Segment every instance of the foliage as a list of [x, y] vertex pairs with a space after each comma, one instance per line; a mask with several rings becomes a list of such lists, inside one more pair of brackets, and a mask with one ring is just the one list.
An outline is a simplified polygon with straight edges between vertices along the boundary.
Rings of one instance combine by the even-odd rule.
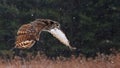
[[6, 67], [11, 68], [17, 68], [15, 67], [22, 68], [63, 68], [61, 67], [68, 68], [80, 68], [78, 67], [83, 68], [119, 68], [120, 64], [119, 61], [120, 61], [119, 57], [120, 59], [120, 53], [115, 54], [117, 55], [108, 55], [110, 56], [102, 54], [98, 54], [95, 58], [96, 59], [91, 58], [87, 58], [87, 59], [83, 56], [82, 55], [77, 58], [74, 56], [69, 57], [71, 58], [59, 57], [55, 58], [57, 59], [52, 59], [52, 60], [43, 55], [39, 54], [35, 57], [34, 58], [32, 54], [29, 54], [26, 58], [25, 60], [25, 58], [21, 58], [17, 56], [13, 59], [9, 60], [5, 58], [3, 59], [4, 58], [0, 58], [0, 67], [3, 68], [8, 68]]
[[[90, 54], [88, 55], [94, 54], [97, 52], [101, 52], [108, 53], [110, 52], [109, 49], [114, 48], [118, 49], [119, 51], [120, 45], [119, 47], [120, 41], [120, 25], [119, 20], [120, 22], [120, 17], [119, 10], [120, 12], [119, 0], [108, 0], [110, 1], [102, 0], [0, 0], [0, 49], [2, 50], [11, 49], [14, 45], [14, 44], [16, 33], [19, 27], [23, 24], [28, 23], [38, 18], [48, 18], [60, 22], [61, 26], [61, 27], [66, 34], [70, 40], [72, 45], [76, 47], [77, 47], [76, 53], [85, 53]], [[35, 46], [30, 49], [31, 50], [35, 51], [40, 50], [44, 51], [47, 54], [63, 54], [67, 51], [69, 56], [69, 50], [62, 44], [54, 38], [49, 34], [49, 35], [46, 33], [42, 33], [40, 42], [37, 42]]]

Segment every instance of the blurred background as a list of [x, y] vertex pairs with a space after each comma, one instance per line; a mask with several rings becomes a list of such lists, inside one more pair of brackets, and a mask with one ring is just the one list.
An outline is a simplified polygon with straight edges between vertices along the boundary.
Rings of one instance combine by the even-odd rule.
[[59, 56], [63, 56], [68, 57], [72, 55], [70, 54], [73, 54], [77, 56], [80, 54], [83, 54], [87, 56], [95, 56], [97, 52], [101, 53], [110, 54], [114, 49], [118, 51], [120, 50], [120, 1], [118, 0], [0, 0], [0, 55], [7, 54], [8, 54], [10, 49], [15, 46], [14, 43], [17, 31], [20, 26], [26, 23], [28, 23], [38, 18], [46, 18], [51, 19], [57, 21], [61, 24], [61, 28], [65, 33], [73, 46], [77, 48], [78, 49], [73, 52], [71, 52], [67, 47], [62, 44], [57, 40], [53, 36], [46, 32], [42, 32], [40, 37], [40, 41], [35, 44], [31, 49], [25, 51], [36, 53], [34, 52], [40, 51], [47, 55], [47, 56], [54, 57]]

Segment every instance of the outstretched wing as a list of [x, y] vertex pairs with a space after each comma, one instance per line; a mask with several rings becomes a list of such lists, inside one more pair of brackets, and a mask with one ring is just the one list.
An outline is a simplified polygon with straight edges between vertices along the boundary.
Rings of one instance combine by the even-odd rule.
[[26, 24], [22, 25], [19, 29], [17, 33], [15, 44], [15, 48], [24, 48], [22, 49], [26, 48], [29, 48], [33, 46], [35, 44], [36, 40], [39, 40], [39, 35], [31, 24]]

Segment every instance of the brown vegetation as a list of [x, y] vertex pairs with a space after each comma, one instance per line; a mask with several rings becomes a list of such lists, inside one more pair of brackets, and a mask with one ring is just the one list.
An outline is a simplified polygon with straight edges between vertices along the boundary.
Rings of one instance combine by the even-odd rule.
[[39, 55], [39, 54], [35, 57], [34, 57], [30, 55], [29, 55], [26, 60], [24, 57], [24, 59], [17, 56], [13, 59], [12, 60], [0, 59], [0, 68], [17, 68], [15, 67], [20, 68], [120, 68], [120, 53], [119, 53], [115, 55], [111, 54], [113, 55], [108, 55], [98, 54], [98, 56], [97, 57], [93, 59], [94, 58], [85, 58], [84, 56], [80, 56], [76, 58], [73, 56], [69, 58], [59, 57], [58, 58], [54, 60], [52, 58], [52, 60], [43, 55]]

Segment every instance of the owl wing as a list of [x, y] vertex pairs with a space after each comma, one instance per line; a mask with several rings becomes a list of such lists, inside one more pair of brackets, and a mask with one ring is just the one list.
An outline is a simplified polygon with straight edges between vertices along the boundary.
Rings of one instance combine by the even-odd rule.
[[30, 33], [29, 35], [31, 35], [36, 32], [32, 25], [30, 24], [26, 24], [22, 25], [19, 29], [17, 33], [17, 35], [22, 35]]
[[15, 44], [15, 48], [23, 48], [21, 49], [29, 48], [33, 46], [35, 44], [36, 40], [39, 40], [39, 35], [36, 31], [31, 24], [26, 24], [22, 25], [19, 29], [17, 33]]

